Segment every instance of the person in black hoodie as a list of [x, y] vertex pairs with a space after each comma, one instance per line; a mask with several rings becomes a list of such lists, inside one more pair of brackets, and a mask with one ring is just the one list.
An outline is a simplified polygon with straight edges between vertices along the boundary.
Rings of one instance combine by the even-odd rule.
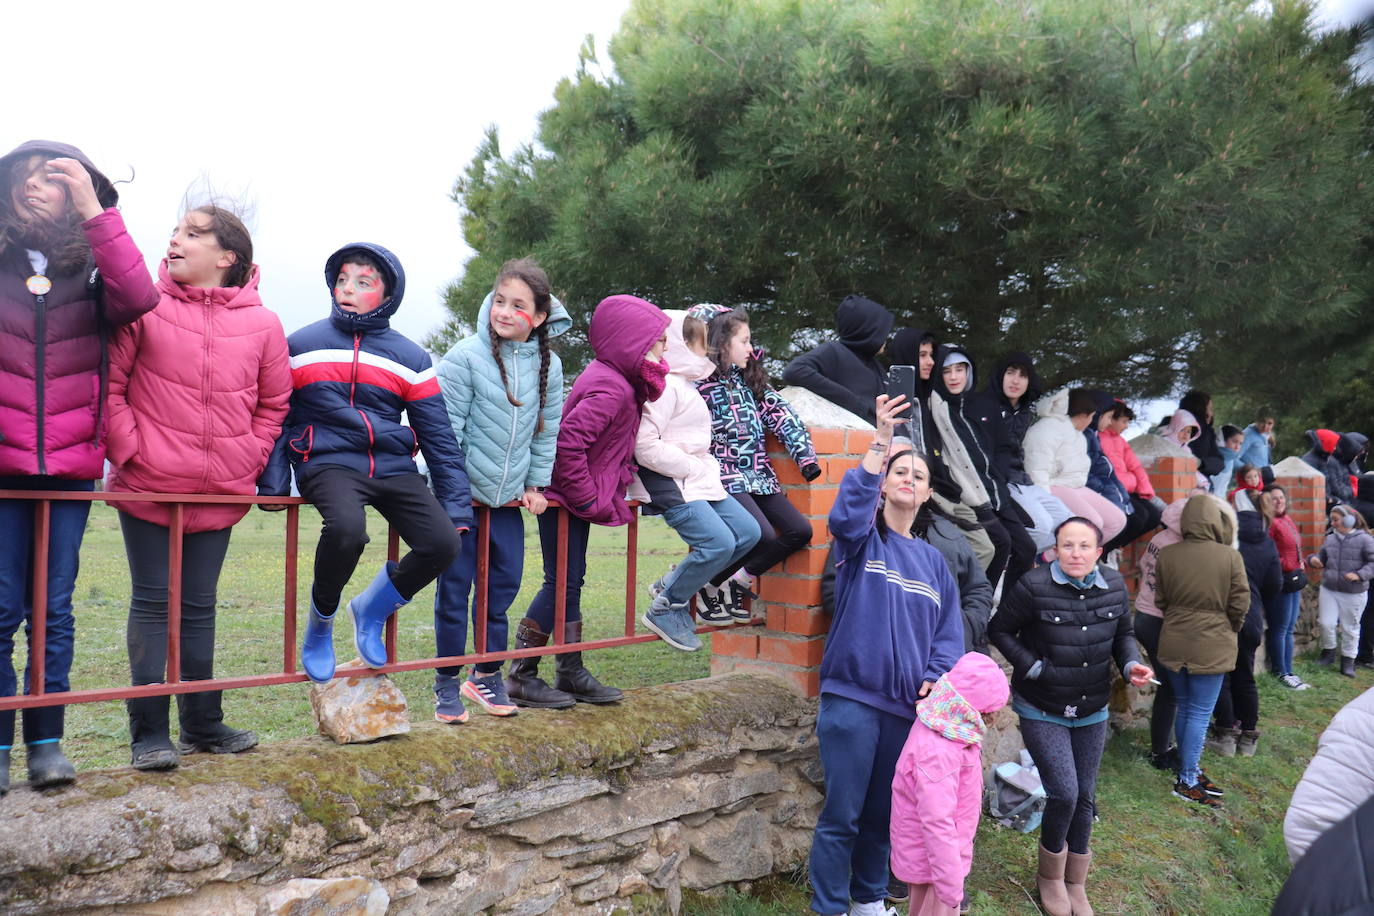
[[1035, 485], [1024, 469], [1024, 451], [1022, 445], [1027, 430], [1036, 419], [1033, 406], [1043, 393], [1044, 389], [1029, 355], [1019, 351], [1012, 351], [1000, 357], [983, 393], [999, 407], [1008, 447], [1002, 453], [1001, 470], [1013, 498], [1032, 522], [1025, 528], [1039, 552], [1046, 550], [1054, 545], [1054, 530], [1072, 514], [1064, 504], [1045, 489]]
[[927, 404], [936, 436], [935, 443], [926, 442], [949, 469], [963, 491], [963, 502], [972, 508], [992, 540], [997, 552], [987, 570], [988, 581], [995, 583], [1005, 569], [1007, 573], [1004, 593], [1031, 567], [1036, 549], [1025, 528], [1030, 521], [1012, 498], [1002, 468], [1007, 465], [1010, 446], [998, 403], [974, 391], [975, 375], [973, 359], [964, 347], [944, 344], [937, 349]]
[[849, 295], [838, 305], [835, 323], [840, 339], [826, 342], [789, 362], [781, 375], [785, 384], [803, 387], [872, 423], [875, 422], [875, 398], [886, 391], [886, 373], [876, 357], [882, 351], [894, 323], [894, 316], [880, 304], [858, 295]]
[[1237, 638], [1238, 648], [1236, 668], [1225, 676], [1214, 711], [1214, 737], [1207, 742], [1207, 748], [1229, 758], [1238, 751], [1244, 756], [1254, 756], [1258, 737], [1259, 695], [1254, 676], [1255, 653], [1262, 640], [1266, 606], [1279, 597], [1282, 586], [1282, 574], [1277, 549], [1265, 530], [1263, 519], [1257, 511], [1238, 511], [1237, 516], [1239, 549], [1244, 561], [1250, 589], [1250, 607]]
[[[1343, 437], [1337, 432], [1327, 429], [1309, 429], [1304, 432], [1310, 448], [1300, 459], [1324, 475], [1326, 486], [1326, 508], [1328, 513], [1334, 505], [1347, 501], [1354, 495], [1348, 479], [1349, 469], [1337, 456]], [[1344, 453], [1348, 455], [1347, 462], [1355, 457], [1348, 444]]]
[[1225, 463], [1213, 424], [1213, 411], [1212, 398], [1207, 392], [1196, 390], [1189, 390], [1179, 402], [1179, 408], [1192, 414], [1200, 426], [1200, 434], [1187, 445], [1193, 453], [1199, 462], [1199, 470], [1206, 478], [1214, 477], [1224, 469]]

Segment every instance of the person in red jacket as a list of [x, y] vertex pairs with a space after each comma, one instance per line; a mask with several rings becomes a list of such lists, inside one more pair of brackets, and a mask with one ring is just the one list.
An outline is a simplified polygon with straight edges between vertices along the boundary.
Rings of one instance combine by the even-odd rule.
[[[48, 141], [28, 141], [0, 159], [0, 341], [0, 490], [92, 490], [103, 472], [105, 453], [104, 370], [108, 330], [131, 322], [157, 305], [157, 295], [142, 256], [127, 232], [116, 205], [119, 197], [111, 182], [74, 146]], [[46, 585], [45, 693], [67, 692], [74, 640], [73, 592], [90, 502], [57, 500], [51, 504]], [[0, 696], [14, 696], [17, 686], [12, 657], [15, 633], [28, 617], [34, 585], [34, 520], [39, 504], [29, 500], [3, 499], [0, 508]], [[22, 721], [30, 784], [36, 788], [71, 782], [76, 772], [60, 751], [65, 708], [49, 706], [25, 710]], [[0, 712], [0, 795], [7, 791], [16, 714]]]
[[[157, 309], [118, 332], [112, 341], [110, 363], [110, 491], [253, 495], [287, 413], [292, 387], [286, 341], [280, 320], [261, 303], [249, 232], [234, 213], [211, 204], [188, 211], [178, 223], [159, 271]], [[166, 679], [167, 651], [170, 505], [151, 502], [117, 503], [133, 585], [126, 637], [134, 685], [161, 683]], [[247, 505], [190, 504], [184, 507], [181, 576], [181, 679], [202, 680], [212, 678], [217, 584], [234, 524], [247, 512]], [[127, 700], [134, 768], [165, 769], [177, 766], [180, 752], [242, 752], [258, 743], [255, 734], [224, 725], [219, 690], [177, 695], [181, 738], [174, 748], [169, 734], [169, 697], [160, 695]]]

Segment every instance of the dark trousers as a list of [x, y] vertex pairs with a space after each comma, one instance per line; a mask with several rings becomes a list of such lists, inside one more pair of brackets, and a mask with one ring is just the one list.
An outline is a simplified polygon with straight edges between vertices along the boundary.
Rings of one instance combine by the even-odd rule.
[[1174, 723], [1176, 712], [1176, 703], [1172, 687], [1167, 679], [1158, 674], [1164, 670], [1158, 659], [1157, 654], [1162, 627], [1162, 618], [1137, 612], [1134, 617], [1134, 630], [1137, 640], [1145, 652], [1160, 684], [1156, 686], [1150, 721], [1151, 753], [1164, 754], [1173, 744]]
[[555, 614], [558, 530], [558, 516], [565, 513], [567, 517], [567, 576], [565, 594], [565, 622], [580, 621], [580, 597], [585, 578], [587, 549], [590, 533], [591, 523], [561, 509], [550, 508], [538, 517], [538, 523], [544, 574], [543, 584], [526, 612], [526, 616], [534, 620], [544, 633], [552, 633]]
[[395, 528], [403, 541], [411, 548], [391, 574], [392, 585], [406, 601], [431, 582], [458, 556], [462, 544], [453, 524], [419, 474], [404, 474], [383, 479], [370, 478], [346, 468], [326, 467], [308, 476], [300, 486], [302, 496], [317, 507], [323, 519], [321, 536], [316, 549], [312, 598], [319, 613], [328, 616], [338, 608], [342, 591], [355, 570], [369, 539], [366, 528], [365, 506], [372, 505]]
[[1126, 525], [1117, 536], [1103, 545], [1104, 552], [1122, 547], [1160, 527], [1162, 514], [1158, 508], [1149, 501], [1137, 496], [1133, 495], [1129, 498], [1134, 510], [1126, 516]]
[[1237, 636], [1238, 648], [1236, 667], [1225, 676], [1214, 710], [1215, 724], [1221, 728], [1230, 728], [1238, 726], [1245, 731], [1256, 730], [1259, 712], [1259, 696], [1254, 674], [1255, 653], [1259, 645], [1259, 640], [1248, 637], [1243, 629]]
[[811, 909], [820, 914], [848, 913], [851, 900], [862, 904], [883, 899], [886, 892], [889, 871], [891, 794], [896, 765], [912, 725], [911, 721], [849, 698], [823, 692], [815, 725], [820, 757], [823, 766], [825, 799], [816, 823], [809, 860], [812, 894]]
[[[119, 513], [130, 571], [132, 591], [126, 636], [133, 685], [163, 683], [167, 677], [168, 588], [169, 575], [168, 554], [169, 528]], [[182, 535], [180, 675], [183, 680], [203, 680], [213, 677], [213, 665], [217, 584], [233, 529], [226, 529]]]
[[[91, 503], [56, 501], [51, 504], [48, 548], [44, 691], [54, 693], [68, 691], [74, 644], [74, 616], [72, 599], [79, 568], [79, 554]], [[23, 623], [30, 646], [34, 560], [34, 525], [38, 503], [25, 500], [0, 500], [0, 696], [15, 696], [18, 686], [12, 660], [15, 634]], [[26, 743], [57, 739], [63, 736], [63, 707], [55, 706], [26, 710], [23, 717], [23, 736]], [[35, 477], [0, 478], [0, 489], [91, 491], [94, 482]], [[0, 747], [12, 746], [14, 737], [15, 711], [0, 712]], [[25, 668], [23, 693], [29, 694], [29, 671]]]
[[793, 506], [784, 493], [765, 495], [733, 492], [732, 497], [758, 522], [761, 535], [755, 547], [738, 563], [727, 567], [711, 579], [712, 584], [720, 585], [741, 567], [750, 575], [757, 576], [774, 567], [790, 555], [810, 543], [813, 533], [811, 523]]
[[[505, 651], [508, 645], [508, 610], [521, 588], [525, 555], [523, 513], [517, 506], [477, 510], [488, 514], [489, 525], [486, 640], [485, 652]], [[480, 545], [475, 536], [469, 540], [469, 549], [461, 551], [457, 559], [447, 567], [437, 580], [434, 609], [437, 654], [441, 657], [465, 655], [469, 612], [469, 595], [476, 582]], [[483, 674], [499, 671], [502, 663], [498, 661], [478, 664], [476, 670]], [[440, 674], [456, 676], [461, 666], [444, 666], [437, 669]], [[476, 626], [475, 601], [473, 619]]]
[[[1005, 563], [1006, 580], [1003, 585], [1003, 594], [1007, 594], [1023, 574], [1032, 568], [1037, 551], [1033, 540], [1022, 521], [1017, 514], [1014, 503], [1008, 499], [996, 516], [1007, 537], [1007, 555]], [[995, 587], [996, 579], [990, 580]]]
[[1047, 797], [1041, 828], [1041, 843], [1048, 852], [1058, 853], [1067, 841], [1070, 852], [1082, 854], [1088, 853], [1095, 809], [1095, 784], [1108, 730], [1107, 720], [1093, 725], [1072, 728], [1059, 724], [1023, 718], [1019, 719], [1022, 736], [1039, 772]]

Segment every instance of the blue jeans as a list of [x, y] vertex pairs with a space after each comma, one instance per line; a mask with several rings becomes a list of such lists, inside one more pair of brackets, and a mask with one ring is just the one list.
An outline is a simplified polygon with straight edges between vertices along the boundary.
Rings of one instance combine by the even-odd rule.
[[891, 788], [897, 762], [910, 730], [912, 721], [838, 695], [822, 693], [816, 727], [820, 755], [824, 770], [825, 799], [815, 828], [809, 862], [812, 894], [811, 909], [820, 914], [843, 914], [849, 911], [850, 901], [866, 903], [884, 899], [886, 893], [890, 847]]
[[[476, 510], [490, 513], [487, 597], [486, 652], [505, 651], [508, 646], [508, 624], [507, 611], [521, 588], [524, 562], [524, 528], [522, 510], [516, 506]], [[455, 561], [438, 577], [434, 605], [437, 654], [441, 657], [465, 655], [469, 610], [469, 594], [476, 580], [480, 545], [473, 534]], [[480, 674], [488, 674], [501, 670], [502, 662], [480, 663], [474, 667]], [[440, 674], [456, 676], [461, 666], [445, 666], [437, 669]]]
[[1266, 608], [1269, 629], [1266, 639], [1266, 652], [1270, 668], [1273, 674], [1280, 676], [1291, 674], [1294, 649], [1294, 631], [1301, 607], [1301, 597], [1304, 591], [1300, 590], [1291, 593], [1281, 594]]
[[721, 501], [696, 500], [680, 504], [665, 511], [664, 518], [690, 548], [686, 557], [665, 578], [665, 593], [672, 605], [685, 604], [719, 571], [737, 565], [760, 540], [760, 526], [751, 514], [729, 494]]
[[1177, 672], [1168, 668], [1164, 669], [1174, 690], [1177, 707], [1175, 722], [1175, 732], [1180, 754], [1179, 780], [1189, 787], [1196, 784], [1200, 771], [1200, 762], [1206, 731], [1222, 685], [1224, 674], [1190, 674], [1186, 667]]
[[[538, 524], [544, 572], [543, 584], [528, 608], [526, 616], [534, 620], [544, 633], [552, 634], [555, 611], [558, 516], [567, 511], [551, 507], [538, 517]], [[567, 512], [567, 567], [565, 622], [580, 621], [580, 595], [586, 572], [586, 555], [591, 523]]]
[[[91, 503], [55, 501], [51, 504], [48, 552], [44, 691], [63, 692], [70, 690], [69, 677], [74, 645], [74, 618], [72, 600], [79, 567], [79, 554]], [[18, 688], [12, 660], [15, 635], [21, 623], [26, 623], [26, 637], [31, 641], [34, 546], [34, 524], [38, 503], [24, 500], [4, 500], [0, 502], [0, 596], [0, 696], [14, 696]], [[62, 707], [28, 710], [24, 717], [24, 740], [29, 743], [62, 737]], [[36, 477], [0, 478], [0, 489], [92, 491], [94, 482]], [[14, 712], [0, 714], [0, 746], [13, 745]], [[29, 674], [26, 668], [24, 694], [29, 694]]]

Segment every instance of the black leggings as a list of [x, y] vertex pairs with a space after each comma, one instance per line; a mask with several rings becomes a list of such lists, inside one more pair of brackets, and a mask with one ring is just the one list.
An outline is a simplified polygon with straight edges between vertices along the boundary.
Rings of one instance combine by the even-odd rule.
[[1236, 668], [1224, 677], [1223, 684], [1214, 711], [1216, 725], [1221, 728], [1233, 728], [1238, 721], [1240, 729], [1253, 732], [1257, 726], [1259, 711], [1259, 696], [1254, 674], [1255, 653], [1259, 645], [1258, 641], [1248, 639], [1243, 630], [1238, 636], [1238, 650]]
[[[168, 584], [168, 528], [120, 513], [119, 517], [130, 570], [132, 591], [126, 636], [133, 685], [163, 683], [167, 678]], [[217, 584], [230, 540], [231, 528], [182, 535], [180, 676], [184, 680], [203, 680], [213, 676]]]
[[790, 555], [810, 543], [813, 533], [811, 522], [793, 506], [784, 493], [768, 494], [731, 493], [733, 497], [758, 522], [761, 534], [759, 542], [741, 562], [718, 573], [710, 582], [719, 586], [742, 566], [750, 575], [757, 576], [777, 565]]
[[315, 557], [312, 598], [318, 611], [325, 616], [335, 613], [344, 587], [354, 572], [368, 540], [365, 507], [370, 503], [397, 531], [402, 540], [411, 548], [391, 573], [391, 580], [398, 593], [407, 601], [444, 571], [459, 554], [460, 539], [451, 521], [418, 473], [375, 479], [342, 467], [326, 467], [312, 473], [301, 486], [301, 495], [319, 509], [323, 523]]
[[1103, 545], [1104, 552], [1123, 547], [1140, 537], [1153, 531], [1161, 525], [1161, 512], [1154, 504], [1140, 497], [1133, 495], [1129, 497], [1134, 511], [1126, 516], [1126, 525], [1117, 536]]
[[1162, 627], [1162, 617], [1137, 612], [1134, 617], [1134, 630], [1137, 640], [1145, 652], [1160, 684], [1156, 686], [1150, 721], [1151, 753], [1164, 754], [1173, 744], [1174, 722], [1176, 710], [1175, 698], [1169, 679], [1160, 675], [1164, 670], [1157, 657], [1157, 653]]
[[1107, 719], [1093, 725], [1070, 728], [1064, 725], [1024, 718], [1019, 719], [1022, 736], [1039, 772], [1047, 797], [1041, 828], [1041, 844], [1050, 853], [1060, 853], [1067, 839], [1069, 850], [1077, 854], [1088, 854], [1095, 808], [1095, 784], [1108, 730]]

